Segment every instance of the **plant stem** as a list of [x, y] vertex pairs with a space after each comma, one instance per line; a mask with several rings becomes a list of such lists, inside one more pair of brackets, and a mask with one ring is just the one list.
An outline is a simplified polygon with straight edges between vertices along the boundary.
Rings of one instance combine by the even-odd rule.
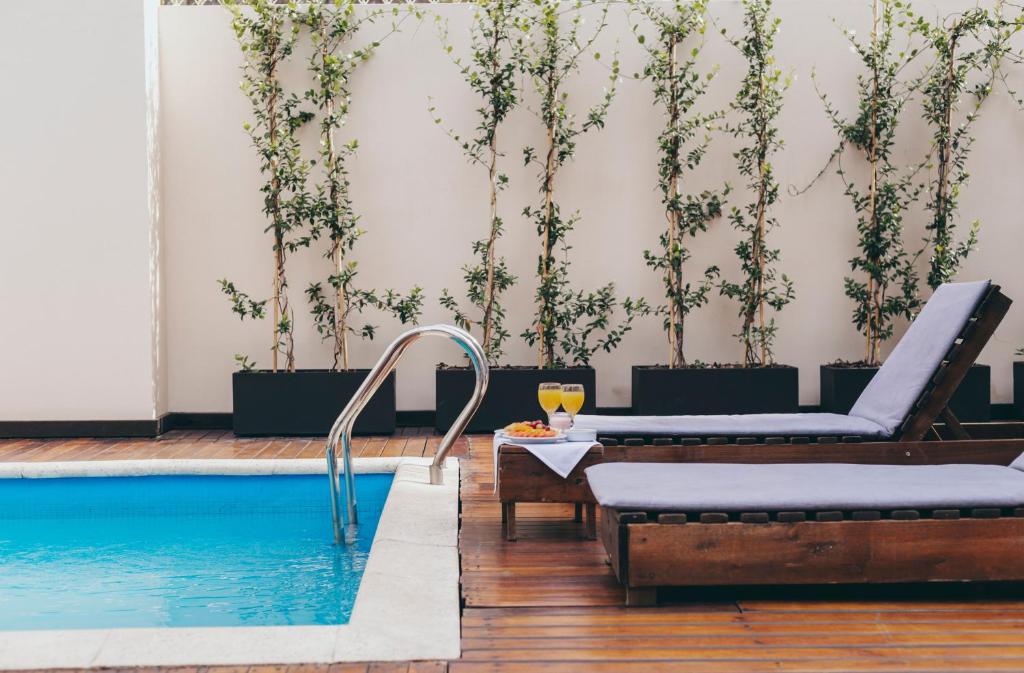
[[686, 366], [683, 347], [684, 323], [685, 316], [679, 304], [682, 292], [681, 264], [677, 273], [674, 255], [683, 253], [677, 249], [681, 215], [678, 205], [680, 164], [679, 160], [680, 146], [680, 139], [678, 131], [680, 113], [678, 100], [677, 59], [678, 38], [672, 33], [669, 44], [669, 61], [668, 78], [670, 82], [669, 102], [669, 124], [673, 131], [670, 150], [672, 157], [672, 167], [668, 180], [669, 188], [668, 201], [673, 205], [666, 213], [668, 221], [668, 251], [670, 258], [667, 273], [672, 295], [668, 304], [669, 312], [669, 368]]
[[[333, 368], [337, 370], [340, 358], [342, 370], [348, 371], [349, 367], [348, 328], [347, 322], [348, 306], [344, 279], [345, 263], [342, 237], [335, 236], [333, 242], [332, 257], [335, 273], [338, 279], [335, 289], [334, 320], [334, 339]], [[324, 133], [326, 146], [325, 169], [329, 175], [333, 175], [337, 166], [337, 154], [333, 126]], [[330, 180], [328, 194], [334, 214], [341, 212], [341, 197], [336, 180]], [[332, 97], [328, 96], [325, 101], [325, 113], [328, 118], [334, 118], [335, 103]], [[323, 62], [329, 57], [328, 44], [325, 39], [321, 50]]]
[[[758, 176], [758, 192], [756, 210], [756, 232], [752, 247], [752, 254], [757, 264], [758, 272], [754, 284], [752, 301], [748, 301], [745, 322], [745, 331], [749, 336], [749, 330], [755, 319], [754, 313], [756, 308], [759, 331], [759, 358], [753, 351], [753, 345], [748, 336], [745, 357], [748, 366], [756, 362], [763, 365], [767, 362], [767, 350], [765, 340], [765, 312], [764, 279], [765, 268], [764, 243], [766, 236], [765, 223], [767, 204], [767, 183], [766, 168], [768, 141], [766, 137], [768, 120], [763, 117], [757, 120]], [[758, 59], [760, 75], [760, 95], [763, 100], [766, 96], [765, 85], [764, 58], [762, 54]], [[755, 28], [755, 33], [761, 32], [759, 23]], [[758, 49], [762, 43], [762, 39], [757, 39]]]
[[[495, 249], [497, 234], [497, 189], [496, 185], [497, 163], [497, 132], [494, 128], [490, 145], [490, 159], [488, 169], [490, 188], [490, 208], [491, 226], [487, 246], [485, 263], [486, 275], [486, 282], [484, 290], [484, 309], [482, 321], [483, 339], [484, 344], [490, 344], [493, 324], [495, 256]], [[485, 346], [489, 353], [489, 346]]]
[[557, 170], [556, 124], [558, 123], [556, 105], [558, 82], [556, 75], [556, 66], [558, 62], [557, 35], [548, 39], [547, 50], [552, 63], [545, 80], [546, 139], [547, 149], [545, 160], [543, 189], [544, 197], [540, 283], [542, 289], [538, 325], [539, 366], [551, 368], [554, 364], [554, 331], [545, 329], [546, 325], [553, 325], [556, 298], [550, 296], [550, 284], [553, 271], [553, 246], [555, 242], [553, 229], [554, 215], [554, 181]]
[[[283, 233], [281, 223], [281, 204], [280, 197], [281, 185], [278, 173], [279, 168], [276, 152], [273, 152], [269, 161], [271, 176], [271, 205], [274, 233], [273, 311], [272, 371], [277, 373], [279, 365], [280, 333], [280, 318], [282, 310], [282, 279], [284, 271], [283, 246]], [[277, 96], [274, 92], [269, 98], [267, 103], [268, 137], [272, 147], [276, 146], [278, 141], [277, 112]], [[272, 78], [276, 73], [276, 66], [269, 72]]]
[[[493, 325], [493, 313], [495, 297], [495, 250], [498, 231], [497, 187], [497, 162], [498, 158], [497, 129], [498, 120], [501, 116], [497, 101], [492, 99], [492, 127], [490, 131], [488, 175], [490, 194], [490, 229], [485, 258], [486, 283], [484, 290], [484, 309], [482, 319], [482, 334], [485, 353], [490, 354]], [[491, 45], [494, 56], [491, 63], [491, 73], [492, 81], [497, 81], [500, 73], [500, 64], [498, 58], [500, 46], [501, 31], [495, 28]]]
[[[553, 253], [552, 224], [554, 216], [554, 204], [553, 200], [554, 180], [556, 170], [555, 161], [554, 120], [547, 127], [548, 148], [545, 165], [544, 198], [544, 224], [542, 236], [541, 286], [547, 288], [551, 277], [553, 261]], [[552, 367], [554, 360], [554, 334], [545, 330], [545, 324], [551, 321], [551, 316], [554, 309], [549, 293], [545, 292], [542, 301], [541, 318], [538, 322], [539, 342], [539, 362], [541, 367]]]
[[[935, 199], [935, 225], [937, 247], [950, 244], [943, 235], [950, 230], [949, 215], [949, 171], [952, 158], [952, 123], [953, 97], [956, 86], [955, 77], [956, 49], [960, 26], [955, 26], [950, 32], [947, 73], [942, 92], [943, 113], [937, 162], [938, 181]], [[937, 249], [935, 255], [944, 255], [945, 249], [941, 252]]]
[[[878, 164], [877, 147], [877, 124], [879, 83], [878, 60], [878, 0], [872, 0], [872, 23], [871, 42], [872, 64], [872, 92], [870, 106], [870, 120], [868, 154], [868, 160], [870, 168], [870, 178], [868, 195], [871, 232], [869, 238], [875, 241], [878, 236], [877, 191]], [[867, 318], [865, 326], [866, 340], [865, 362], [869, 365], [877, 365], [880, 353], [881, 304], [878, 300], [879, 284], [875, 277], [879, 262], [876, 256], [872, 258], [869, 246], [868, 259], [869, 274], [867, 298], [868, 304], [866, 308]]]
[[286, 371], [290, 372], [295, 371], [293, 341], [291, 329], [293, 323], [292, 316], [286, 290], [284, 241], [282, 232], [279, 228], [275, 233], [274, 313], [275, 321], [274, 333], [275, 337], [275, 346], [273, 354], [273, 371], [277, 372], [278, 362], [278, 340], [281, 336], [280, 321], [282, 317], [287, 317], [289, 321], [289, 329], [283, 336], [285, 347]]
[[[342, 371], [347, 371], [349, 367], [348, 327], [347, 318], [348, 311], [346, 290], [344, 284], [339, 282], [335, 297], [334, 322], [334, 369], [338, 368], [340, 358]], [[335, 272], [340, 278], [344, 271], [344, 260], [340, 240], [334, 244], [332, 256], [334, 263]]]

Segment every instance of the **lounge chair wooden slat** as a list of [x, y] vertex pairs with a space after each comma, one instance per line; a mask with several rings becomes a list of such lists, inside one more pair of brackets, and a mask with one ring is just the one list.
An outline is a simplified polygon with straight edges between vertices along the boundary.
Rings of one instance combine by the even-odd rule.
[[962, 440], [970, 439], [970, 436], [964, 428], [951, 409], [948, 407], [944, 407], [940, 415], [945, 423], [948, 430], [955, 439]]
[[[623, 524], [615, 520], [614, 513], [603, 510], [602, 538], [612, 545], [622, 545], [615, 570], [621, 582], [646, 606], [656, 600], [656, 587], [672, 586], [918, 582], [935, 581], [1018, 581], [1024, 578], [1024, 565], [1019, 561], [1024, 551], [1024, 518], [938, 520], [934, 519], [867, 521], [841, 520], [829, 522], [811, 521], [762, 525], [729, 525], [707, 526], [651, 524]], [[638, 593], [645, 589], [655, 589], [654, 595]]]

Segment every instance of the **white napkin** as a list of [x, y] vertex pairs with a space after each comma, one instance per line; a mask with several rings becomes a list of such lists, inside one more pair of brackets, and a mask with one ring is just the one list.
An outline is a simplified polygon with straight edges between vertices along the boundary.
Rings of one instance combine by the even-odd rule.
[[502, 443], [523, 448], [527, 450], [561, 477], [566, 478], [578, 464], [589, 449], [599, 444], [592, 441], [568, 442], [532, 443], [518, 444], [512, 439], [496, 432], [494, 437], [492, 450], [493, 454], [495, 493], [498, 487], [498, 451]]

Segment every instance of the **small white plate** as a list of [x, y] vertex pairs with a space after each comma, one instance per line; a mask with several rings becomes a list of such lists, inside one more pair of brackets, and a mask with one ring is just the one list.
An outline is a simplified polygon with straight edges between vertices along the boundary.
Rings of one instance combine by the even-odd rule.
[[508, 435], [501, 431], [498, 436], [509, 443], [520, 444], [558, 443], [566, 441], [566, 437], [564, 433], [560, 433], [554, 437], [513, 437]]

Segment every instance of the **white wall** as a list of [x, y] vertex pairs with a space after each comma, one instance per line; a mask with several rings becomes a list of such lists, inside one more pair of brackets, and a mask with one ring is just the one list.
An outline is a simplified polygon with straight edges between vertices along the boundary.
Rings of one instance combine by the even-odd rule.
[[[157, 0], [52, 0], [46, 3], [0, 3], [0, 83], [8, 94], [0, 113], [4, 134], [0, 167], [0, 351], [6, 356], [0, 383], [0, 420], [149, 419], [170, 411], [229, 411], [232, 354], [243, 351], [266, 365], [270, 325], [237, 322], [215, 283], [224, 275], [258, 296], [270, 286], [270, 245], [262, 231], [256, 162], [240, 123], [248, 117], [247, 103], [237, 89], [239, 57], [222, 8], [157, 6]], [[353, 167], [353, 194], [368, 234], [356, 249], [366, 286], [423, 287], [428, 297], [424, 321], [448, 320], [435, 301], [442, 288], [462, 289], [459, 266], [470, 261], [469, 242], [486, 232], [486, 178], [468, 163], [426, 111], [432, 96], [448, 123], [463, 132], [472, 129], [477, 102], [439, 46], [433, 24], [409, 22], [358, 75], [351, 128], [363, 147]], [[783, 22], [777, 60], [797, 77], [779, 125], [788, 144], [775, 163], [785, 190], [776, 212], [782, 226], [772, 239], [784, 251], [782, 268], [796, 280], [797, 300], [779, 318], [778, 360], [801, 366], [802, 402], [817, 401], [817, 364], [837, 358], [856, 358], [861, 346], [840, 287], [856, 241], [852, 215], [837, 178], [830, 173], [802, 197], [784, 193], [789, 185], [804, 185], [816, 174], [836, 141], [809, 79], [812, 68], [844, 111], [855, 105], [850, 85], [859, 65], [831, 20], [866, 32], [867, 0], [786, 0], [776, 3]], [[641, 251], [655, 245], [663, 220], [656, 187], [654, 139], [661, 124], [647, 85], [627, 77], [643, 65], [620, 5], [598, 47], [607, 56], [619, 46], [626, 76], [604, 131], [580, 142], [577, 160], [558, 177], [563, 210], [582, 209], [583, 221], [574, 236], [574, 281], [583, 288], [614, 280], [622, 293], [659, 299], [659, 280], [642, 265]], [[1024, 298], [1024, 278], [1020, 271], [1024, 119], [1005, 94], [988, 101], [971, 161], [972, 181], [962, 200], [963, 219], [983, 221], [981, 248], [969, 258], [960, 278], [993, 277], [1011, 297]], [[536, 119], [523, 109], [501, 131], [512, 185], [501, 203], [508, 230], [501, 249], [522, 282], [506, 299], [514, 334], [528, 325], [537, 239], [519, 212], [536, 198], [536, 181], [518, 162], [522, 145], [541, 140]], [[662, 361], [666, 349], [658, 320], [640, 323], [617, 353], [598, 356], [600, 405], [628, 405], [629, 364]], [[690, 359], [737, 360], [735, 305], [718, 297], [690, 323]], [[400, 371], [399, 405], [406, 410], [433, 407], [433, 364], [456, 356], [447, 343], [423, 343]], [[995, 401], [1009, 401], [1011, 352], [1024, 340], [1024, 311], [1014, 309], [981, 359], [993, 365]], [[707, 105], [723, 105], [731, 98], [744, 64], [713, 30], [704, 61], [722, 64]], [[697, 243], [691, 269], [715, 263], [735, 277], [734, 234], [723, 221]], [[739, 181], [733, 169], [731, 140], [718, 140], [692, 188]], [[326, 270], [316, 250], [295, 256], [291, 268], [293, 303], [302, 309], [302, 287]], [[599, 96], [607, 70], [587, 59], [571, 98], [578, 112]], [[300, 310], [299, 366], [325, 367], [330, 357]], [[908, 162], [918, 158], [928, 139], [914, 107], [907, 112], [899, 153]], [[465, 49], [470, 9], [458, 5], [428, 7], [448, 18], [458, 49]], [[356, 344], [356, 365], [368, 366], [400, 326], [383, 319], [377, 342]], [[739, 29], [739, 6], [734, 0], [718, 0], [714, 5], [716, 27]], [[514, 339], [508, 362], [532, 363], [531, 350]], [[906, 237], [911, 246], [920, 238], [923, 216], [915, 212]], [[931, 13], [967, 7], [967, 0], [943, 0]], [[288, 82], [301, 84], [304, 64], [293, 62]], [[1018, 67], [1011, 78], [1019, 90], [1024, 76]]]
[[[246, 352], [264, 366], [269, 362], [269, 325], [237, 322], [215, 282], [226, 275], [255, 295], [268, 295], [271, 273], [269, 240], [262, 233], [256, 161], [240, 126], [248, 116], [246, 102], [237, 90], [239, 57], [223, 9], [163, 6], [160, 10], [164, 211], [166, 239], [170, 409], [177, 411], [228, 411], [233, 353]], [[368, 232], [357, 248], [362, 281], [371, 287], [423, 285], [427, 298], [424, 322], [448, 320], [435, 301], [442, 288], [462, 289], [460, 266], [471, 260], [470, 241], [483, 236], [487, 226], [486, 175], [468, 163], [426, 110], [431, 96], [448, 124], [465, 133], [473, 127], [476, 101], [440, 47], [431, 20], [419, 26], [409, 19], [402, 33], [391, 38], [357, 77], [350, 130], [362, 147], [352, 167], [353, 197]], [[797, 300], [780, 315], [777, 360], [800, 366], [802, 403], [818, 401], [817, 365], [838, 358], [856, 359], [862, 349], [841, 284], [857, 242], [853, 214], [837, 177], [830, 172], [806, 194], [795, 198], [786, 192], [813, 179], [837, 141], [813, 89], [811, 70], [843, 111], [856, 105], [851, 85], [859, 64], [832, 20], [866, 33], [871, 5], [853, 0], [785, 0], [776, 4], [783, 23], [777, 51], [779, 64], [796, 77], [779, 124], [787, 146], [774, 163], [784, 189], [776, 213], [781, 225], [771, 242], [782, 248], [782, 269], [795, 280]], [[577, 160], [558, 177], [563, 211], [582, 210], [583, 220], [572, 239], [575, 258], [573, 280], [582, 288], [615, 281], [623, 294], [660, 298], [659, 279], [642, 265], [642, 250], [655, 246], [663, 221], [656, 185], [656, 138], [661, 123], [647, 84], [625, 78], [604, 130], [579, 142]], [[1024, 191], [1016, 188], [1024, 167], [1024, 119], [1002, 93], [988, 101], [971, 161], [972, 183], [962, 199], [963, 220], [982, 219], [981, 247], [966, 263], [961, 279], [993, 277], [1010, 296], [1024, 300], [1024, 281], [1018, 261], [1024, 239], [1019, 213], [1024, 209]], [[520, 110], [501, 132], [511, 186], [501, 197], [507, 232], [500, 249], [522, 281], [507, 297], [511, 331], [517, 335], [529, 322], [532, 273], [538, 246], [532, 227], [519, 213], [536, 198], [536, 180], [519, 165], [522, 145], [541, 140], [536, 118]], [[597, 356], [599, 405], [629, 405], [629, 365], [663, 361], [666, 348], [658, 320], [640, 323], [616, 353]], [[738, 328], [735, 305], [718, 296], [690, 322], [689, 358], [735, 362], [743, 353], [731, 336]], [[446, 344], [421, 344], [400, 371], [399, 408], [433, 408], [433, 365], [454, 356]], [[1012, 311], [981, 360], [992, 364], [994, 400], [1011, 400], [1011, 352], [1024, 338], [1024, 310]], [[713, 29], [703, 59], [722, 66], [707, 103], [723, 106], [734, 93], [744, 62]], [[697, 242], [691, 269], [717, 263], [733, 278], [738, 266], [731, 252], [737, 236], [723, 220]], [[625, 76], [642, 69], [642, 54], [629, 33], [624, 7], [616, 6], [598, 46], [605, 59], [619, 46]], [[731, 156], [732, 142], [717, 141], [693, 185], [698, 189], [727, 180], [740, 187]], [[608, 70], [588, 58], [571, 98], [578, 113], [598, 97]], [[299, 367], [323, 367], [329, 363], [329, 344], [321, 344], [304, 315], [296, 350]], [[292, 301], [298, 310], [307, 281], [326, 270], [316, 251], [295, 256], [291, 269]], [[919, 157], [928, 140], [916, 107], [909, 109], [898, 154], [909, 163]], [[470, 13], [468, 6], [429, 6], [448, 20], [457, 49], [465, 49]], [[356, 345], [356, 365], [368, 366], [400, 326], [382, 319], [378, 341]], [[738, 2], [721, 0], [712, 5], [716, 25], [737, 32], [741, 19]], [[533, 353], [517, 339], [510, 345], [508, 363], [532, 363]], [[913, 215], [906, 238], [912, 248], [921, 236], [922, 215]], [[938, 8], [945, 13], [974, 3], [943, 0]], [[288, 81], [298, 87], [304, 75], [298, 60]], [[1019, 68], [1012, 77], [1018, 87], [1024, 80]], [[742, 205], [742, 189], [730, 201]]]
[[157, 276], [158, 192], [153, 165], [156, 81], [147, 77], [147, 44], [155, 55], [156, 0], [50, 0], [46, 2], [0, 2], [0, 85], [5, 94], [0, 116], [3, 137], [0, 152], [0, 347], [4, 367], [0, 377], [0, 420], [76, 420], [153, 419], [164, 409], [160, 397]]
[[[157, 0], [53, 0], [45, 3], [0, 3], [0, 83], [7, 94], [0, 115], [4, 134], [0, 152], [0, 351], [5, 355], [0, 384], [0, 420], [152, 419], [167, 411], [229, 411], [232, 354], [243, 351], [266, 365], [270, 326], [236, 321], [215, 282], [226, 275], [257, 295], [268, 293], [271, 249], [262, 229], [255, 158], [240, 127], [249, 110], [237, 89], [239, 56], [223, 9], [207, 7], [157, 7]], [[354, 199], [369, 233], [358, 246], [363, 282], [371, 287], [423, 285], [428, 297], [424, 321], [448, 320], [435, 301], [442, 288], [462, 289], [459, 266], [470, 261], [469, 242], [486, 231], [486, 178], [467, 162], [426, 111], [431, 95], [450, 125], [467, 132], [477, 103], [438, 44], [433, 24], [409, 22], [358, 75], [351, 128], [362, 146], [352, 174]], [[663, 223], [656, 186], [654, 138], [661, 124], [646, 84], [625, 78], [604, 131], [580, 142], [577, 161], [558, 178], [563, 210], [582, 209], [584, 219], [573, 238], [577, 286], [590, 288], [614, 279], [623, 294], [660, 297], [659, 280], [641, 264], [642, 249], [654, 246]], [[835, 175], [829, 174], [802, 197], [783, 195], [776, 212], [782, 226], [772, 239], [783, 251], [783, 268], [796, 282], [798, 298], [780, 317], [778, 360], [801, 366], [802, 402], [817, 401], [817, 364], [839, 357], [856, 358], [862, 346], [840, 286], [856, 241], [850, 209]], [[850, 85], [858, 65], [831, 19], [866, 32], [867, 0], [782, 0], [776, 4], [784, 22], [777, 60], [797, 77], [779, 125], [788, 144], [775, 163], [783, 186], [803, 185], [815, 175], [836, 141], [810, 82], [811, 68], [844, 111], [855, 105]], [[988, 101], [971, 161], [972, 181], [962, 200], [963, 219], [983, 221], [981, 248], [968, 260], [960, 278], [991, 277], [1024, 302], [1024, 276], [1020, 271], [1024, 119], [1005, 94]], [[511, 184], [501, 205], [509, 229], [501, 249], [523, 281], [507, 298], [514, 333], [529, 324], [532, 273], [538, 246], [532, 228], [518, 213], [536, 198], [535, 178], [518, 164], [521, 146], [541, 139], [535, 118], [520, 110], [502, 132]], [[618, 352], [597, 357], [600, 405], [628, 405], [629, 364], [662, 360], [666, 348], [659, 324], [653, 318], [638, 326]], [[737, 360], [735, 306], [718, 297], [690, 323], [690, 359]], [[433, 364], [456, 356], [446, 343], [424, 343], [400, 371], [399, 405], [406, 410], [433, 407]], [[1014, 308], [981, 359], [993, 365], [995, 402], [1009, 402], [1011, 353], [1024, 339], [1024, 310]], [[743, 65], [737, 54], [712, 30], [704, 60], [723, 66], [707, 104], [724, 105], [732, 96]], [[723, 221], [697, 243], [692, 269], [716, 262], [735, 277], [734, 234]], [[618, 5], [598, 47], [606, 56], [620, 46], [625, 75], [640, 70], [642, 59]], [[738, 186], [728, 140], [718, 141], [692, 187], [698, 189], [729, 180]], [[326, 271], [315, 250], [295, 257], [291, 269], [294, 304], [301, 309], [303, 286]], [[299, 365], [318, 368], [329, 363], [329, 345], [320, 343], [300, 311]], [[607, 70], [588, 59], [571, 98], [578, 111], [597, 98]], [[918, 158], [928, 139], [914, 107], [908, 113], [899, 152], [908, 162]], [[356, 365], [368, 366], [400, 326], [384, 319], [377, 342], [356, 344]], [[430, 6], [451, 21], [451, 34], [464, 50], [470, 14], [466, 6]], [[715, 2], [716, 25], [737, 31], [740, 11], [734, 0]], [[518, 339], [510, 345], [509, 363], [531, 363], [534, 356]], [[920, 237], [923, 217], [915, 213], [906, 237], [912, 246]], [[967, 6], [968, 0], [940, 0], [942, 14]], [[295, 62], [288, 81], [301, 83], [303, 63]], [[1017, 67], [1011, 79], [1020, 90], [1024, 73]]]

